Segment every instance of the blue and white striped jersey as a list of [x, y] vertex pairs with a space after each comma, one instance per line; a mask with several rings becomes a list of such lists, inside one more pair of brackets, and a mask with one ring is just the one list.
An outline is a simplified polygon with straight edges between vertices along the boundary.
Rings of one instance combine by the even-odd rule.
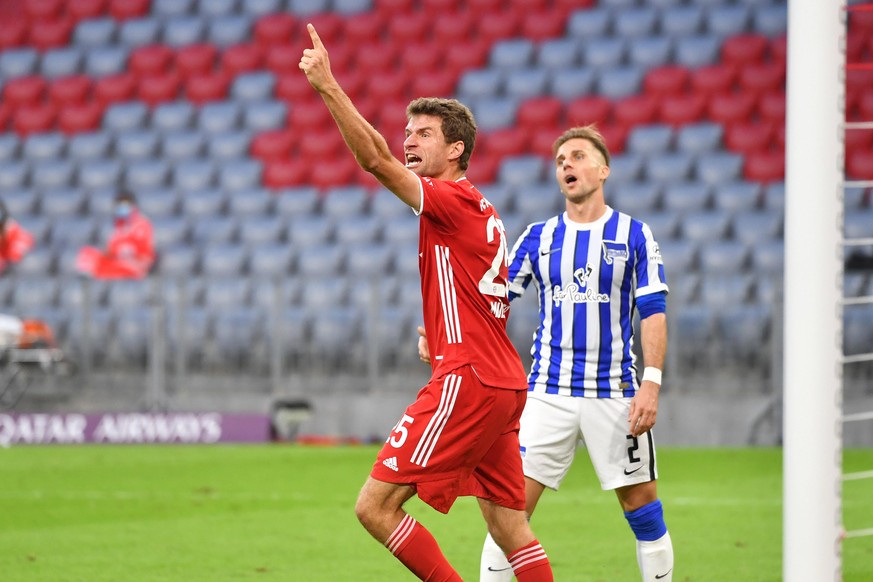
[[528, 378], [530, 391], [589, 397], [632, 397], [638, 388], [638, 383], [633, 350], [633, 318], [638, 297], [668, 290], [659, 248], [648, 225], [607, 207], [605, 215], [595, 222], [583, 224], [572, 222], [565, 213], [528, 226], [513, 248], [509, 270], [510, 300], [522, 295], [532, 280], [538, 289], [540, 321], [534, 336], [531, 351], [533, 362]]

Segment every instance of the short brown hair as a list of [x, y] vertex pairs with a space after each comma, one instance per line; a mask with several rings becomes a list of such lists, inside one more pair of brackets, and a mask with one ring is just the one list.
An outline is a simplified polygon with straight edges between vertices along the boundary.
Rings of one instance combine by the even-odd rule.
[[585, 139], [592, 143], [596, 149], [600, 152], [604, 159], [606, 167], [610, 166], [610, 154], [605, 142], [604, 138], [596, 128], [595, 124], [591, 124], [586, 126], [570, 128], [558, 137], [553, 146], [553, 155], [557, 155], [558, 149], [566, 142], [572, 139]]
[[428, 115], [438, 117], [442, 120], [441, 128], [447, 143], [462, 141], [464, 145], [464, 151], [458, 161], [461, 170], [467, 170], [470, 158], [474, 148], [477, 130], [475, 119], [470, 109], [457, 100], [453, 99], [430, 97], [423, 97], [413, 100], [408, 106], [406, 112], [408, 118], [417, 115]]

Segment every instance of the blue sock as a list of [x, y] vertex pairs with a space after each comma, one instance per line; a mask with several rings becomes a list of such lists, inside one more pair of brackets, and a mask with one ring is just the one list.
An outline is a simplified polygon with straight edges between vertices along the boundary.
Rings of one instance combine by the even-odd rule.
[[668, 531], [663, 516], [663, 509], [660, 500], [655, 500], [633, 511], [623, 513], [637, 539], [641, 541], [654, 541], [660, 539]]

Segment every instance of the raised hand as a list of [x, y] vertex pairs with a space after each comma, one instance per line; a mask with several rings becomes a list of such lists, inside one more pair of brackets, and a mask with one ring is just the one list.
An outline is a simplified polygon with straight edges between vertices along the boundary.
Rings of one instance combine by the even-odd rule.
[[313, 25], [310, 22], [307, 27], [313, 46], [304, 50], [298, 66], [303, 71], [313, 88], [319, 91], [323, 91], [331, 83], [335, 82], [330, 69], [330, 65], [328, 53]]

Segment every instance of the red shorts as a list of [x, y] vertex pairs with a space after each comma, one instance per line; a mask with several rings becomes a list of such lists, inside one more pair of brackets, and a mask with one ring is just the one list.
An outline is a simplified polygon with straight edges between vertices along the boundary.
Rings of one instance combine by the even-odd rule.
[[420, 391], [415, 401], [408, 407], [381, 450], [371, 472], [371, 477], [382, 482], [412, 485], [423, 502], [446, 514], [458, 496], [473, 496], [490, 500], [499, 505], [519, 510], [525, 507], [525, 491], [518, 437], [519, 419], [527, 397], [526, 390], [508, 390], [483, 385], [470, 366], [463, 366], [440, 378], [434, 379]]

